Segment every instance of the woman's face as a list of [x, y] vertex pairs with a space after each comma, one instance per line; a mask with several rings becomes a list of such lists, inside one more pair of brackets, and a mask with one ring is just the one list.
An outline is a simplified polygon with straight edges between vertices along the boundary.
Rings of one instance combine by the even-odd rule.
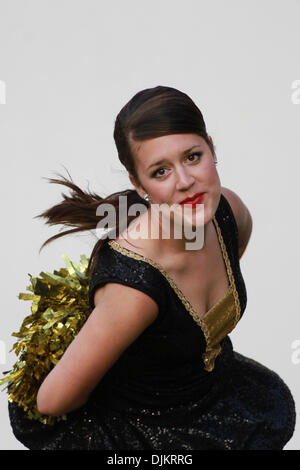
[[151, 199], [151, 204], [179, 204], [185, 199], [199, 193], [205, 193], [202, 202], [204, 206], [204, 226], [212, 219], [218, 206], [221, 192], [220, 180], [214, 162], [216, 158], [203, 138], [196, 134], [174, 134], [150, 139], [140, 142], [134, 142], [133, 149], [136, 162], [136, 169], [140, 182], [138, 186], [130, 174], [130, 180], [142, 198], [147, 192]]

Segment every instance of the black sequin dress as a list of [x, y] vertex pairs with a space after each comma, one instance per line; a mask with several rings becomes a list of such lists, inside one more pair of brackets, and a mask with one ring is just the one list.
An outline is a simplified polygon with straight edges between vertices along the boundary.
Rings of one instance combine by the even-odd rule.
[[90, 279], [90, 309], [94, 309], [93, 294], [97, 287], [108, 282], [113, 282], [133, 287], [152, 297], [159, 305], [159, 314], [153, 323], [129, 346], [101, 380], [90, 396], [86, 405], [68, 414], [66, 420], [51, 426], [26, 419], [21, 408], [14, 403], [8, 403], [12, 429], [17, 439], [30, 449], [55, 450], [59, 449], [156, 450], [282, 450], [293, 434], [295, 423], [295, 404], [289, 388], [276, 373], [257, 362], [234, 351], [229, 334], [242, 317], [246, 307], [247, 295], [244, 281], [240, 270], [236, 221], [226, 198], [222, 194], [213, 220], [228, 275], [228, 291], [200, 320], [193, 308], [175, 283], [162, 268], [151, 260], [121, 246], [113, 240], [107, 241], [101, 249], [98, 264]]

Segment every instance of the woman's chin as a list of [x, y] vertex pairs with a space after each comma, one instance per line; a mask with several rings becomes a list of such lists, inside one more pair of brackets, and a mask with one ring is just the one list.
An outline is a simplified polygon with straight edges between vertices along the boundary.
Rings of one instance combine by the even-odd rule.
[[203, 227], [207, 222], [209, 215], [205, 209], [204, 204], [199, 204], [195, 207], [186, 205], [182, 207], [176, 212], [176, 216], [174, 218], [175, 223], [184, 226], [197, 228], [198, 227]]

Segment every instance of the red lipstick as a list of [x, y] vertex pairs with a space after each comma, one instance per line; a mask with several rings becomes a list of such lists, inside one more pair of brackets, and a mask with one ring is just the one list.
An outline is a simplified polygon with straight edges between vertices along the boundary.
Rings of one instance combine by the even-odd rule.
[[196, 193], [194, 196], [187, 198], [180, 203], [181, 204], [189, 204], [193, 206], [194, 207], [196, 207], [196, 204], [201, 204], [203, 199], [203, 197], [205, 193]]

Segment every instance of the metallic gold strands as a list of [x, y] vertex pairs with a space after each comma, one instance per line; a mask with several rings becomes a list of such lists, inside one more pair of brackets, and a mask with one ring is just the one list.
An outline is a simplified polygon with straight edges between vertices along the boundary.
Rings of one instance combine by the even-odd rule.
[[24, 408], [28, 418], [38, 420], [45, 424], [52, 424], [66, 418], [65, 416], [57, 417], [42, 415], [38, 412], [36, 405], [36, 398], [39, 387], [46, 376], [57, 363], [82, 326], [89, 316], [88, 294], [89, 286], [89, 279], [86, 275], [88, 260], [85, 255], [81, 255], [79, 266], [69, 260], [68, 256], [64, 254], [65, 268], [52, 272], [54, 274], [41, 272], [39, 277], [34, 277], [29, 274], [31, 283], [26, 289], [32, 293], [19, 293], [19, 299], [32, 301], [31, 312], [24, 320], [19, 332], [11, 334], [19, 339], [10, 351], [15, 350], [16, 356], [20, 355], [12, 370], [3, 373], [10, 375], [0, 380], [0, 384], [6, 383], [10, 402], [15, 402]]

